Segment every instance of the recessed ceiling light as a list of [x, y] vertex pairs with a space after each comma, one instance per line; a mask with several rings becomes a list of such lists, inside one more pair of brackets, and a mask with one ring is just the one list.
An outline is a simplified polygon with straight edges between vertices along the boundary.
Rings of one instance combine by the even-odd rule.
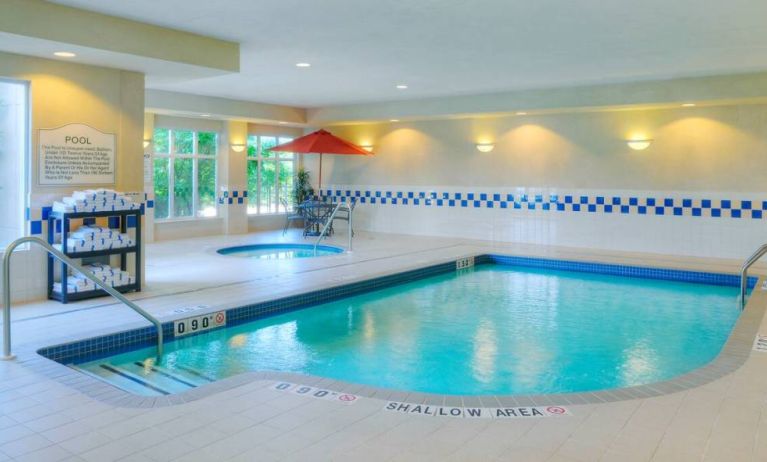
[[521, 116], [529, 114], [526, 112], [516, 112], [516, 115]]
[[71, 52], [61, 51], [59, 52], [54, 52], [53, 54], [58, 57], [69, 58], [77, 57], [76, 56], [76, 54]]
[[403, 84], [399, 84], [395, 86], [397, 87], [396, 88], [401, 90], [408, 89], [408, 85]]
[[697, 105], [694, 103], [685, 103], [681, 105], [683, 106], [681, 107], [694, 107]]
[[300, 63], [296, 63], [296, 67], [302, 68], [306, 68], [311, 67], [311, 65], [310, 63], [302, 62], [298, 62]]
[[393, 122], [399, 122], [399, 119], [391, 119], [388, 121]]
[[211, 115], [209, 114], [200, 114], [200, 117], [211, 117]]

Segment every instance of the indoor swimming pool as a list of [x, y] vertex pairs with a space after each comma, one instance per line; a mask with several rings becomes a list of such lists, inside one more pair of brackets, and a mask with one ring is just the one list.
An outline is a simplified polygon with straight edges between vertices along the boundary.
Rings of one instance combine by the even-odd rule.
[[263, 317], [167, 342], [164, 356], [158, 362], [153, 346], [106, 357], [67, 361], [79, 370], [137, 394], [152, 395], [175, 393], [249, 371], [274, 371], [295, 372], [388, 389], [455, 395], [486, 395], [539, 394], [593, 391], [641, 385], [666, 380], [700, 367], [713, 360], [721, 350], [739, 316], [735, 278], [727, 275], [507, 257], [484, 257], [475, 266], [459, 270], [444, 264], [432, 274], [348, 296], [327, 295], [330, 301]]
[[268, 260], [280, 260], [300, 258], [308, 258], [325, 256], [338, 254], [343, 252], [343, 248], [325, 245], [318, 245], [315, 251], [314, 245], [309, 244], [277, 243], [275, 244], [261, 244], [247, 245], [223, 248], [216, 251], [221, 255]]

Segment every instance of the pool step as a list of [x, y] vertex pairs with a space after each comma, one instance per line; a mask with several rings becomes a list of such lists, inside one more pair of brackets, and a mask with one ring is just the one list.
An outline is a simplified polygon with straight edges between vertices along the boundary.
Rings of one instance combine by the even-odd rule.
[[162, 396], [182, 392], [213, 381], [214, 380], [191, 368], [183, 368], [183, 370], [169, 370], [152, 362], [136, 362], [117, 364], [106, 362], [96, 362], [74, 366], [74, 368], [131, 393], [146, 396]]

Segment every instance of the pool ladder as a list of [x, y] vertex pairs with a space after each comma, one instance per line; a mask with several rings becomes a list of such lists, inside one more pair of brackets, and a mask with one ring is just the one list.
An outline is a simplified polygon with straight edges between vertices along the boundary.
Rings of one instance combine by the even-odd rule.
[[352, 218], [354, 207], [354, 203], [350, 204], [346, 202], [339, 202], [334, 209], [321, 231], [314, 244], [314, 253], [316, 254], [318, 246], [332, 224], [336, 216], [339, 211], [348, 211], [348, 217], [339, 217], [339, 219], [343, 219], [348, 221], [348, 251], [352, 251], [353, 226], [352, 228], [353, 222]]
[[748, 285], [748, 269], [767, 253], [767, 244], [762, 244], [744, 263], [741, 270], [740, 284], [741, 290], [740, 296], [741, 304], [741, 310], [745, 309], [746, 301], [746, 297]]
[[[13, 252], [19, 245], [27, 243], [37, 244], [54, 257], [80, 273], [104, 291], [133, 310], [153, 324], [157, 331], [157, 357], [161, 358], [163, 351], [163, 332], [161, 322], [117, 291], [103, 282], [86, 269], [60, 251], [51, 246], [48, 242], [36, 237], [23, 237], [14, 241], [6, 247], [3, 262], [3, 353], [2, 360], [11, 360], [15, 358], [11, 351], [11, 326], [10, 311], [11, 307], [10, 272], [10, 263]], [[63, 286], [62, 291], [67, 289]]]

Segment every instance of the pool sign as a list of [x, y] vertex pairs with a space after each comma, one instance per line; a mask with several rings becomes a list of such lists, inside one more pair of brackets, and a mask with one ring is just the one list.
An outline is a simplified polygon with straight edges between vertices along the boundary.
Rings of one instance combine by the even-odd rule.
[[438, 417], [491, 419], [510, 419], [554, 417], [572, 415], [567, 408], [560, 406], [531, 406], [496, 408], [472, 407], [455, 407], [397, 402], [392, 401], [387, 403], [384, 410], [400, 413], [423, 416]]
[[355, 395], [346, 393], [342, 393], [329, 390], [286, 382], [280, 382], [275, 384], [272, 388], [276, 390], [287, 392], [303, 396], [332, 401], [347, 405], [352, 405], [359, 401], [359, 397]]
[[192, 317], [174, 321], [174, 337], [178, 337], [208, 330], [226, 325], [226, 311], [220, 311], [213, 313]]
[[467, 257], [456, 260], [456, 269], [459, 270], [473, 267], [475, 263], [473, 255], [472, 257]]
[[38, 181], [39, 185], [80, 185], [115, 184], [115, 135], [103, 132], [84, 124], [74, 123], [57, 128], [39, 130]]

